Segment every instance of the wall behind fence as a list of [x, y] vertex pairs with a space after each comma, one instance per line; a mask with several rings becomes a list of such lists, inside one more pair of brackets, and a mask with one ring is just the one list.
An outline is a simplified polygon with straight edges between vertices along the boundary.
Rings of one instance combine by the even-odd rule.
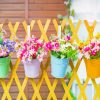
[[41, 19], [43, 20], [49, 18], [54, 18], [58, 15], [56, 14], [63, 14], [67, 13], [65, 11], [64, 0], [0, 0], [0, 22], [3, 21], [5, 21], [5, 19], [9, 19], [8, 20], [13, 22], [18, 21], [22, 21], [28, 18], [30, 20], [34, 18], [35, 19]]
[[[0, 23], [5, 23], [6, 26], [9, 21], [10, 21], [14, 24], [16, 21], [23, 22], [24, 20], [28, 20], [26, 21], [29, 22], [34, 19], [35, 20], [41, 19], [39, 20], [41, 20], [43, 25], [44, 25], [48, 17], [49, 18], [56, 18], [58, 14], [66, 15], [64, 14], [66, 14], [66, 10], [64, 4], [64, 0], [0, 0]], [[24, 32], [22, 24], [20, 24], [18, 32], [18, 37], [22, 39], [25, 37], [25, 32]], [[35, 34], [36, 36], [40, 36], [40, 30], [39, 32], [38, 27], [36, 24], [33, 32], [32, 30], [32, 34]], [[55, 29], [53, 27], [52, 22], [49, 27], [50, 27], [48, 31], [48, 35], [52, 34], [50, 33], [55, 33]], [[5, 26], [4, 25], [4, 29], [8, 32], [7, 37], [9, 37], [10, 33], [9, 29]]]

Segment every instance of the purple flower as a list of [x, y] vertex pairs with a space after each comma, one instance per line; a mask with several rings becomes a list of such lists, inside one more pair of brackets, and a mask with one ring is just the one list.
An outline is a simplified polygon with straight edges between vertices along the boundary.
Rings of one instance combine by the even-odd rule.
[[15, 44], [17, 44], [13, 41], [6, 39], [4, 39], [2, 43], [0, 45], [1, 50], [0, 53], [0, 57], [3, 56], [8, 56], [9, 54], [10, 53], [15, 51]]

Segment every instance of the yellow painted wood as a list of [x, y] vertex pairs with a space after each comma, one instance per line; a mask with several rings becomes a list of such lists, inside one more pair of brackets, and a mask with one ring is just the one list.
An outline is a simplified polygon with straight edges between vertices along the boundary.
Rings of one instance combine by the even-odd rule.
[[3, 24], [0, 24], [0, 32], [2, 30], [3, 26]]
[[89, 22], [86, 20], [84, 20], [84, 22], [86, 26], [89, 36], [89, 39], [92, 39], [93, 37], [93, 32], [96, 25], [96, 21], [94, 21], [92, 25], [89, 25]]
[[14, 26], [14, 28], [11, 22], [10, 21], [8, 25], [11, 33], [10, 39], [16, 39], [16, 33], [18, 29], [19, 23], [20, 22], [16, 22]]
[[96, 94], [94, 96], [94, 100], [97, 100], [98, 96], [100, 100], [100, 84], [96, 84], [96, 83], [95, 79], [91, 79], [93, 83], [94, 87], [96, 91]]
[[60, 79], [61, 82], [65, 92], [63, 97], [62, 100], [66, 100], [67, 96], [69, 100], [72, 100], [72, 98], [69, 92], [69, 89], [67, 85], [66, 84], [64, 79]]
[[35, 24], [35, 20], [32, 20], [30, 24], [31, 31], [32, 31]]
[[[40, 88], [38, 84], [40, 83], [36, 84], [34, 80], [35, 79], [30, 79], [31, 81], [32, 86], [35, 92], [34, 93], [32, 97], [32, 100], [35, 100], [37, 98], [40, 100], [42, 100], [42, 98], [39, 92], [39, 90]], [[42, 81], [42, 79], [40, 85], [41, 87]]]
[[66, 23], [69, 21], [65, 19], [64, 18], [61, 24], [62, 30], [63, 30], [66, 25]]
[[1, 99], [4, 100], [6, 99], [6, 97], [10, 99], [8, 100], [11, 100], [11, 96], [8, 90], [4, 79], [1, 79], [0, 82], [4, 90], [4, 93]]
[[[77, 83], [80, 90], [80, 93], [78, 97], [78, 100], [87, 100], [87, 97], [85, 93], [86, 88], [88, 83], [90, 79], [90, 78], [87, 77], [84, 84], [81, 84], [81, 82], [78, 75], [77, 76], [77, 72], [80, 66], [80, 64], [82, 60], [78, 60], [76, 65], [75, 67], [72, 60], [68, 61], [73, 72], [72, 76], [67, 87], [66, 83], [64, 79], [54, 79], [53, 83], [51, 84], [48, 74], [47, 70], [50, 65], [50, 57], [48, 57], [47, 60], [46, 64], [41, 63], [41, 72], [42, 72], [39, 79], [37, 83], [36, 84], [35, 79], [30, 79], [27, 77], [25, 77], [22, 84], [21, 83], [18, 76], [16, 72], [20, 63], [20, 59], [17, 59], [15, 64], [13, 66], [11, 62], [11, 73], [10, 78], [6, 84], [5, 79], [0, 79], [0, 84], [2, 87], [4, 91], [3, 95], [2, 96], [1, 100], [7, 100], [5, 99], [11, 100], [13, 100], [12, 99], [11, 95], [9, 91], [11, 86], [14, 80], [19, 91], [17, 98], [16, 96], [16, 100], [28, 100], [24, 92], [26, 86], [27, 86], [29, 80], [31, 83], [32, 87], [34, 90], [32, 97], [32, 100], [37, 100], [35, 99], [42, 100], [43, 97], [41, 96], [40, 89], [42, 85], [42, 84], [44, 80], [49, 90], [48, 97], [47, 95], [47, 100], [57, 100], [57, 95], [56, 97], [55, 89], [58, 83], [58, 81], [60, 81], [62, 85], [64, 90], [62, 100], [66, 100], [68, 97], [68, 100], [72, 100], [72, 98], [69, 92], [69, 90], [70, 90], [74, 80], [76, 80]], [[41, 20], [36, 20], [38, 21], [32, 20], [30, 24], [31, 30], [32, 31], [35, 24], [37, 24], [39, 28], [41, 36], [41, 39], [45, 40], [46, 42], [49, 41], [48, 36], [47, 38], [47, 33], [50, 23], [53, 22], [54, 27], [57, 33], [58, 29], [58, 24], [56, 19], [50, 20], [52, 19], [47, 19], [46, 23], [43, 27]], [[72, 34], [72, 41], [76, 41], [79, 45], [81, 42], [79, 39], [77, 34], [79, 29], [82, 22], [83, 21], [79, 20], [76, 26], [76, 28], [71, 20], [68, 21], [64, 19], [61, 24], [63, 31], [65, 24], [66, 26], [66, 22], [69, 22], [70, 28], [71, 26]], [[86, 27], [89, 34], [89, 36], [85, 43], [88, 43], [93, 36], [93, 32], [96, 25], [96, 20], [91, 27], [88, 22], [88, 21], [85, 20], [84, 23]], [[11, 33], [10, 39], [13, 40], [16, 36], [19, 25], [19, 22], [16, 22], [14, 27], [10, 21], [8, 24], [9, 29]], [[97, 98], [100, 99], [100, 84], [96, 84], [96, 83], [95, 79], [91, 79], [96, 92], [94, 96], [93, 100], [97, 100]], [[27, 24], [25, 20], [22, 24], [23, 24], [26, 33], [25, 42], [27, 38]], [[0, 24], [1, 29], [3, 26], [3, 24]]]
[[74, 24], [70, 18], [69, 20], [69, 24], [71, 28], [72, 32], [72, 41], [73, 43], [76, 39], [76, 41], [79, 45], [81, 42], [79, 38], [78, 37], [78, 31], [82, 22], [81, 21], [81, 20], [78, 21], [75, 28]]
[[83, 86], [82, 86], [79, 78], [77, 74], [77, 71], [80, 65], [81, 61], [82, 60], [78, 60], [76, 65], [75, 68], [71, 59], [70, 62], [69, 62], [71, 67], [73, 71], [73, 74], [71, 79], [68, 85], [69, 90], [70, 89], [74, 80], [76, 79], [77, 82], [80, 90], [80, 94], [79, 95], [78, 100], [81, 100], [82, 97], [84, 100], [88, 100], [87, 99], [85, 92], [84, 92], [88, 83], [89, 79], [88, 77], [86, 80], [86, 81]]
[[[59, 35], [57, 34], [58, 30], [58, 23], [56, 19], [52, 19], [54, 20], [52, 21], [54, 25], [56, 31], [56, 35]], [[66, 24], [67, 20], [65, 18], [61, 23], [61, 30], [63, 31], [64, 28]]]
[[46, 41], [47, 43], [49, 41], [47, 36], [46, 33], [51, 21], [50, 19], [47, 19], [46, 23], [43, 29], [43, 26], [40, 20], [37, 21], [39, 28], [41, 32], [41, 39]]

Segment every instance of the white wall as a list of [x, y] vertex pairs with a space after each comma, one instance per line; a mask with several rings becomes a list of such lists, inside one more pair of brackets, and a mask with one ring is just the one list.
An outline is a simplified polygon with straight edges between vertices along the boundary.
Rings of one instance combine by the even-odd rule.
[[72, 7], [75, 11], [76, 14], [75, 19], [84, 19], [93, 20], [97, 19], [95, 20], [99, 19], [100, 19], [100, 0], [72, 0]]
[[[75, 11], [75, 15], [76, 14], [73, 20], [74, 21], [79, 19], [84, 20], [88, 20], [90, 23], [95, 20], [97, 21], [96, 29], [95, 27], [94, 34], [97, 34], [95, 33], [100, 32], [100, 0], [72, 0], [72, 7]], [[78, 75], [81, 81], [82, 83], [84, 79], [85, 80], [87, 76], [86, 74], [86, 70], [84, 61], [83, 60], [78, 70]], [[88, 33], [84, 24], [82, 24], [80, 28], [78, 33], [79, 37], [82, 41], [85, 41], [88, 35]], [[86, 92], [88, 99], [88, 100], [92, 100], [92, 99], [94, 95], [94, 91], [95, 91], [91, 81], [88, 83], [88, 85], [86, 91]], [[78, 96], [79, 92], [78, 85], [77, 87], [77, 82], [74, 82], [73, 86], [72, 88], [75, 95]], [[100, 83], [100, 78], [99, 78], [97, 79], [96, 80], [96, 81], [99, 85]]]

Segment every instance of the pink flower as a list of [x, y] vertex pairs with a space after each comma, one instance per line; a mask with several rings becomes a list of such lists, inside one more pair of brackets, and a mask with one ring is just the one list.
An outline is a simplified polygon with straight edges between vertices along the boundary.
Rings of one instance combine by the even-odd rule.
[[95, 43], [90, 43], [90, 44], [93, 48], [95, 45]]
[[90, 47], [85, 47], [84, 50], [86, 52], [90, 50]]
[[68, 41], [70, 40], [70, 36], [65, 36], [65, 40]]
[[100, 47], [100, 43], [98, 43], [99, 48]]
[[57, 51], [59, 51], [60, 47], [60, 44], [58, 42], [54, 42], [52, 49], [52, 50]]
[[46, 45], [46, 49], [48, 50], [52, 50], [52, 43], [50, 42], [49, 41]]
[[[47, 51], [46, 50], [45, 47], [46, 49], [45, 45], [46, 46], [43, 41], [44, 40], [41, 40], [37, 38], [33, 37], [34, 38], [29, 38], [27, 41], [22, 43], [18, 51], [17, 56], [18, 57], [20, 57], [23, 62], [27, 60], [30, 61], [33, 59], [37, 59], [35, 58], [40, 59], [41, 59], [41, 62], [43, 60], [43, 56], [47, 54], [45, 53], [45, 54], [41, 56], [41, 52], [42, 53]], [[49, 47], [50, 49], [50, 47], [49, 43], [47, 47]]]
[[24, 43], [24, 46], [27, 47], [27, 45], [28, 44]]
[[23, 55], [24, 54], [20, 54], [20, 58], [22, 59]]
[[[92, 56], [96, 56], [97, 59], [99, 56], [98, 54], [100, 53], [100, 40], [95, 38], [94, 38], [89, 42], [91, 43], [86, 46], [88, 47], [83, 48], [83, 53], [85, 56], [86, 58], [86, 55], [84, 54], [88, 53], [90, 57]], [[94, 59], [94, 58], [93, 57], [93, 59]]]
[[97, 52], [95, 51], [91, 51], [91, 53], [94, 57], [95, 56]]
[[27, 50], [24, 49], [22, 52], [23, 55]]
[[33, 41], [36, 42], [37, 42], [38, 38], [34, 38]]
[[43, 43], [38, 43], [37, 45], [38, 47], [42, 47], [43, 45]]
[[57, 48], [59, 48], [60, 44], [59, 43], [55, 43], [54, 46]]

